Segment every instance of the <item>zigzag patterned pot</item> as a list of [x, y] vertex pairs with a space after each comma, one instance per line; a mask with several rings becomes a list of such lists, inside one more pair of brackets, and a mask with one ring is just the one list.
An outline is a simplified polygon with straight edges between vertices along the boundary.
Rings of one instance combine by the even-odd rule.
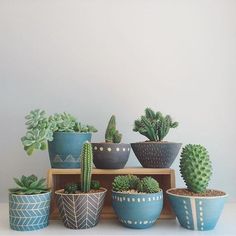
[[112, 191], [112, 205], [115, 212], [118, 217], [119, 221], [125, 226], [130, 228], [141, 229], [148, 228], [152, 226], [160, 216], [163, 206], [163, 192], [161, 191], [157, 193], [147, 194], [130, 194]]
[[223, 209], [224, 205], [228, 195], [226, 194], [222, 196], [208, 197], [203, 197], [189, 196], [179, 195], [169, 192], [174, 189], [170, 189], [166, 191], [171, 204], [171, 206], [175, 213], [181, 226], [187, 229], [203, 231], [210, 230], [214, 229]]
[[9, 194], [9, 216], [10, 228], [14, 230], [21, 231], [31, 231], [41, 229], [47, 226], [49, 222], [50, 200], [51, 196], [51, 192], [46, 193], [31, 195], [23, 195]]
[[104, 191], [93, 193], [70, 194], [65, 194], [63, 190], [59, 190], [55, 192], [57, 199], [57, 204], [59, 212], [64, 224], [67, 228], [76, 229], [85, 229], [90, 228], [96, 226], [99, 221], [100, 216], [103, 206], [105, 197], [107, 190], [103, 188], [100, 188]]

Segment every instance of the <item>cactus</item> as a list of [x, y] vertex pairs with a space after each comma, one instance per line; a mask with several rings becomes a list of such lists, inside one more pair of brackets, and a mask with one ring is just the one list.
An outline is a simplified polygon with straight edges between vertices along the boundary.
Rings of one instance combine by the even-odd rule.
[[160, 191], [159, 184], [156, 180], [151, 177], [145, 177], [141, 179], [137, 187], [138, 192], [151, 193], [156, 193]]
[[183, 178], [189, 190], [196, 193], [203, 193], [205, 192], [211, 177], [212, 173], [212, 168], [208, 153], [206, 148], [200, 145], [192, 144], [187, 144], [183, 149], [181, 154], [180, 167], [180, 171]]
[[49, 191], [49, 190], [46, 186], [46, 182], [45, 184], [46, 179], [44, 178], [38, 179], [35, 175], [25, 176], [24, 175], [20, 178], [22, 179], [14, 178], [15, 183], [20, 187], [9, 189], [10, 193], [20, 195], [29, 195], [45, 193]]
[[87, 142], [85, 143], [84, 143], [80, 159], [81, 159], [81, 191], [85, 193], [89, 192], [90, 191], [91, 183], [92, 170], [93, 158], [92, 146], [91, 143]]
[[68, 183], [70, 184], [66, 184], [64, 188], [64, 192], [67, 194], [75, 194], [76, 192], [76, 191], [80, 190], [80, 185], [77, 183]]
[[156, 113], [150, 108], [146, 108], [145, 111], [145, 115], [141, 116], [141, 118], [136, 120], [135, 119], [133, 131], [138, 132], [143, 135], [147, 137], [150, 141], [162, 141], [164, 138], [168, 133], [170, 129], [171, 128], [175, 128], [178, 126], [178, 122], [173, 122], [171, 117], [168, 115], [164, 116], [161, 112], [156, 112]]
[[116, 129], [116, 119], [114, 115], [112, 115], [110, 119], [106, 130], [105, 137], [105, 141], [111, 143], [120, 143], [122, 138], [122, 134], [117, 130]]
[[91, 189], [95, 190], [99, 190], [101, 186], [99, 181], [93, 180], [91, 182]]
[[112, 185], [113, 191], [121, 192], [124, 191], [128, 191], [130, 189], [130, 185], [129, 180], [127, 177], [128, 176], [116, 176], [113, 181]]
[[138, 183], [139, 185], [140, 179], [135, 175], [129, 175], [127, 176], [129, 183], [129, 189], [137, 189]]

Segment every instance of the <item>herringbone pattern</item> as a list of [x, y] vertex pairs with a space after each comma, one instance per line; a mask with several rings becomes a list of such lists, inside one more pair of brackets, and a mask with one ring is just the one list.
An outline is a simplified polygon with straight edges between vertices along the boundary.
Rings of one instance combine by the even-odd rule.
[[49, 224], [48, 223], [50, 204], [50, 199], [51, 193], [44, 193], [46, 194], [28, 195], [18, 195], [10, 194], [9, 197], [9, 209], [10, 227], [15, 230], [22, 231], [28, 231], [40, 229], [45, 227]]
[[69, 195], [57, 193], [57, 202], [60, 214], [65, 226], [69, 228], [76, 229], [84, 229], [94, 227], [98, 222], [101, 212], [103, 205], [106, 192], [103, 192], [83, 194], [67, 194]]

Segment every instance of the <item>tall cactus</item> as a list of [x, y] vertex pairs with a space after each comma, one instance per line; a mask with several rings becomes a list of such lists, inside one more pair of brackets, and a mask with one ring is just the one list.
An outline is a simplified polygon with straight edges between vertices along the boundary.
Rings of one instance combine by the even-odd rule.
[[105, 137], [105, 141], [109, 143], [120, 143], [122, 138], [122, 134], [117, 130], [116, 129], [116, 119], [114, 115], [112, 115], [110, 119], [106, 130]]
[[91, 182], [92, 170], [93, 156], [92, 147], [91, 143], [87, 142], [83, 145], [83, 148], [80, 159], [81, 159], [81, 191], [85, 193], [89, 192], [90, 190]]

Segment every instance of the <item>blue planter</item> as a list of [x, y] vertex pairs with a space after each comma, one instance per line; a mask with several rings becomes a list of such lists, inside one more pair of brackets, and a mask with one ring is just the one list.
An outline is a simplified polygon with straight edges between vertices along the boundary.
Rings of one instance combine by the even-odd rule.
[[68, 168], [80, 168], [80, 155], [83, 145], [86, 141], [91, 141], [91, 138], [92, 134], [90, 133], [67, 132], [54, 132], [53, 136], [53, 140], [52, 142], [48, 142], [48, 148], [51, 165], [52, 168], [63, 168], [61, 169]]
[[48, 226], [49, 220], [50, 202], [51, 194], [49, 191], [48, 193], [31, 195], [23, 195], [9, 194], [9, 216], [10, 228], [14, 230], [21, 231], [31, 231], [41, 229]]
[[222, 196], [210, 197], [206, 197], [186, 196], [174, 194], [170, 192], [173, 189], [169, 189], [167, 192], [168, 198], [181, 226], [187, 229], [205, 231], [214, 229], [215, 226], [220, 216], [224, 206], [224, 204], [227, 198], [227, 194]]
[[157, 193], [149, 194], [129, 194], [118, 192], [112, 191], [112, 206], [120, 222], [125, 226], [131, 228], [142, 229], [147, 228], [152, 226], [160, 216], [162, 210], [163, 204], [163, 192], [161, 191]]

